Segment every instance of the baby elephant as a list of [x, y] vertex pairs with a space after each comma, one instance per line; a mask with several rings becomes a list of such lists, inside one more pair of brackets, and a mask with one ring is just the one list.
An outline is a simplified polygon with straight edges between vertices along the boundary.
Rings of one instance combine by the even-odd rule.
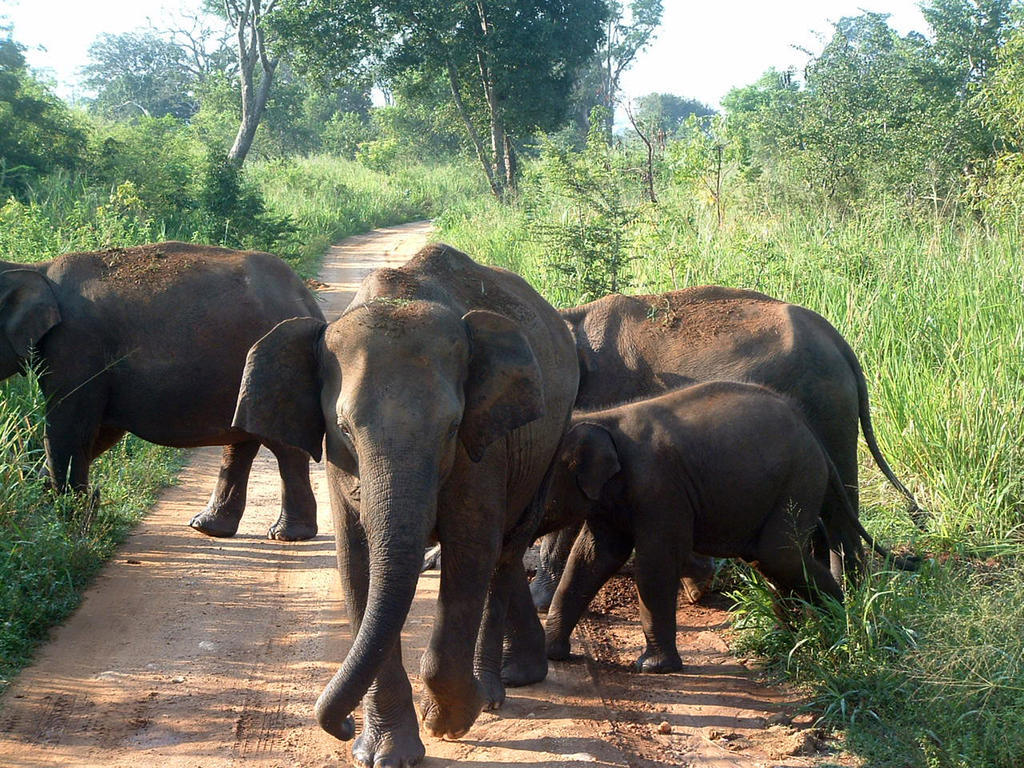
[[[676, 599], [681, 569], [695, 553], [717, 557], [738, 557], [756, 566], [783, 594], [792, 593], [815, 602], [824, 594], [841, 602], [843, 593], [831, 574], [809, 552], [809, 537], [816, 527], [829, 481], [839, 484], [837, 473], [814, 435], [789, 400], [757, 385], [715, 380], [601, 411], [575, 414], [558, 450], [545, 500], [545, 522], [563, 524], [586, 518], [548, 612], [546, 628], [548, 658], [568, 659], [570, 634], [593, 596], [636, 549], [634, 571], [647, 647], [636, 663], [641, 672], [672, 672], [683, 668], [676, 647]], [[860, 525], [847, 520], [861, 534]]]

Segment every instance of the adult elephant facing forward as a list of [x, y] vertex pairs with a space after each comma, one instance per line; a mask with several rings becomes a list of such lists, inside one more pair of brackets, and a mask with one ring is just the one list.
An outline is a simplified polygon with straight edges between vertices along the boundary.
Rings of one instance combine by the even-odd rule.
[[[865, 379], [857, 357], [838, 331], [816, 312], [751, 291], [715, 286], [701, 286], [655, 295], [613, 295], [560, 313], [575, 337], [581, 376], [576, 408], [584, 410], [603, 408], [633, 399], [650, 396], [684, 384], [716, 380], [729, 380], [759, 384], [793, 398], [835, 464], [854, 510], [858, 501], [857, 439], [859, 423], [872, 456], [886, 477], [916, 506], [912, 496], [893, 473], [879, 449], [872, 430]], [[536, 606], [548, 608], [578, 528], [547, 535], [541, 543], [541, 563], [531, 589]], [[844, 501], [830, 489], [822, 511], [832, 546], [842, 554], [847, 570], [857, 572], [864, 555], [860, 540], [838, 523], [844, 519]], [[692, 593], [699, 568], [687, 586]], [[841, 570], [834, 553], [832, 572]]]
[[[328, 478], [338, 539], [339, 566], [355, 638], [345, 660], [316, 703], [320, 724], [338, 739], [352, 739], [355, 726], [350, 714], [363, 695], [363, 730], [352, 751], [360, 763], [409, 765], [423, 756], [409, 684], [401, 662], [400, 633], [414, 595], [425, 543], [435, 538], [444, 548], [437, 619], [420, 671], [427, 690], [421, 707], [426, 728], [435, 736], [462, 737], [485, 703], [500, 704], [502, 640], [507, 599], [529, 606], [530, 599], [521, 557], [533, 536], [540, 510], [533, 500], [567, 424], [577, 390], [578, 370], [572, 338], [557, 312], [515, 274], [475, 264], [468, 256], [445, 245], [427, 247], [401, 268], [376, 270], [367, 277], [346, 313], [332, 324], [294, 320], [280, 324], [250, 350], [234, 425], [297, 446], [318, 458], [326, 431]], [[534, 615], [526, 627], [535, 680], [546, 674], [541, 626]], [[478, 664], [473, 668], [478, 626], [480, 630]]]

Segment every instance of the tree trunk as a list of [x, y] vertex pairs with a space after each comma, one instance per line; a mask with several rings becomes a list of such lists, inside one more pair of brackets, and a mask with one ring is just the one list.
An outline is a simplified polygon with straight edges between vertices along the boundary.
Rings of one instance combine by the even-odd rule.
[[458, 83], [457, 71], [449, 58], [447, 66], [450, 87], [455, 105], [459, 114], [463, 121], [469, 137], [476, 151], [479, 160], [487, 177], [492, 193], [497, 197], [501, 197], [501, 192], [495, 182], [492, 166], [488, 159], [482, 142], [474, 126], [462, 99]]
[[[259, 124], [265, 109], [277, 62], [268, 58], [262, 26], [261, 0], [246, 0], [241, 4], [229, 1], [224, 4], [236, 27], [237, 48], [241, 89], [242, 114], [239, 128], [233, 145], [228, 154], [228, 162], [241, 167], [251, 147]], [[255, 70], [258, 61], [261, 69], [259, 84], [255, 83]], [[275, 3], [271, 0], [264, 9], [269, 12]]]
[[[506, 190], [507, 174], [507, 167], [505, 151], [505, 135], [500, 103], [495, 92], [493, 76], [486, 58], [485, 46], [480, 46], [477, 50], [477, 60], [481, 85], [485, 101], [488, 109], [491, 140], [491, 158], [492, 188], [498, 198], [503, 198]], [[476, 7], [482, 35], [485, 40], [491, 34], [486, 10], [483, 0], [477, 0]]]

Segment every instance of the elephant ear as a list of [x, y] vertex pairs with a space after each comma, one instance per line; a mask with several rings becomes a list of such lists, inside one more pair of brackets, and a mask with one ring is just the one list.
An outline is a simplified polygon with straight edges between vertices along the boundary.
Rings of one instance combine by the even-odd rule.
[[26, 269], [12, 269], [0, 273], [0, 317], [2, 321], [2, 332], [19, 357], [27, 357], [33, 345], [39, 342], [48, 331], [61, 322], [62, 318], [56, 296], [49, 280], [38, 271]]
[[578, 487], [591, 501], [598, 501], [605, 484], [621, 470], [618, 454], [612, 435], [605, 427], [597, 424], [583, 422], [574, 426], [567, 435], [566, 442], [570, 447], [568, 459], [570, 469], [575, 476]]
[[277, 441], [303, 449], [318, 462], [321, 458], [325, 424], [320, 399], [319, 349], [326, 324], [314, 318], [295, 318], [281, 322], [252, 346], [248, 352], [232, 426], [263, 438]]
[[512, 431], [543, 416], [545, 409], [540, 368], [528, 341], [512, 320], [496, 313], [484, 310], [473, 310], [463, 316], [471, 344], [468, 376], [464, 386], [465, 406], [459, 437], [473, 462], [480, 462], [488, 446]]

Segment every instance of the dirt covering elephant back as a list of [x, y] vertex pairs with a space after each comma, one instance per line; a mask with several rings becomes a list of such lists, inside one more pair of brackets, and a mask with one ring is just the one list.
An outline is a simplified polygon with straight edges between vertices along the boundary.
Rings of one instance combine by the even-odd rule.
[[[872, 426], [864, 373], [851, 347], [831, 324], [814, 311], [752, 291], [718, 286], [698, 286], [661, 294], [629, 296], [616, 294], [560, 312], [575, 337], [581, 377], [576, 409], [600, 408], [659, 393], [682, 384], [714, 380], [730, 380], [760, 384], [792, 398], [834, 462], [855, 510], [858, 503], [857, 425], [862, 428], [867, 447], [882, 472], [912, 503], [912, 512], [920, 511], [910, 493], [893, 473], [877, 445]], [[530, 589], [538, 608], [548, 607], [576, 534], [576, 527], [546, 536], [541, 544], [541, 563]], [[833, 548], [832, 574], [839, 574], [838, 553], [844, 558], [847, 570], [855, 573], [862, 567], [863, 549], [860, 540], [845, 533], [838, 521], [843, 517], [844, 502], [834, 491], [827, 491], [823, 514]], [[701, 574], [692, 574], [691, 590]]]
[[531, 646], [511, 683], [536, 682], [547, 674], [543, 632], [532, 606], [521, 557], [532, 540], [541, 510], [534, 499], [568, 422], [577, 389], [578, 369], [572, 337], [557, 312], [518, 275], [478, 264], [452, 247], [432, 244], [400, 268], [376, 270], [366, 278], [348, 310], [332, 324], [295, 320], [282, 323], [251, 349], [234, 423], [241, 429], [295, 445], [319, 458], [325, 433], [328, 481], [338, 540], [339, 568], [354, 637], [349, 653], [315, 705], [321, 727], [342, 740], [356, 736], [352, 712], [362, 698], [362, 730], [352, 750], [356, 760], [367, 765], [411, 765], [424, 755], [409, 681], [402, 665], [400, 634], [415, 593], [425, 544], [439, 540], [444, 550], [436, 623], [420, 669], [426, 691], [420, 708], [426, 728], [432, 735], [453, 738], [464, 736], [484, 706], [499, 706], [503, 699], [502, 646], [506, 608], [511, 601], [531, 619], [519, 625], [519, 641]]
[[[157, 444], [179, 447], [224, 445], [218, 483], [207, 505], [190, 523], [198, 531], [218, 537], [235, 534], [245, 506], [247, 478], [262, 439], [230, 425], [247, 351], [252, 344], [282, 320], [301, 316], [322, 321], [323, 315], [306, 286], [282, 260], [270, 254], [175, 242], [162, 243], [106, 251], [67, 254], [48, 262], [25, 264], [0, 262], [0, 380], [21, 371], [35, 349], [40, 365], [40, 384], [46, 399], [45, 448], [50, 479], [56, 489], [86, 490], [90, 463], [128, 432]], [[282, 512], [268, 536], [288, 540], [307, 539], [317, 534], [315, 502], [310, 486], [308, 456], [296, 448], [263, 440], [276, 455], [283, 483]]]

